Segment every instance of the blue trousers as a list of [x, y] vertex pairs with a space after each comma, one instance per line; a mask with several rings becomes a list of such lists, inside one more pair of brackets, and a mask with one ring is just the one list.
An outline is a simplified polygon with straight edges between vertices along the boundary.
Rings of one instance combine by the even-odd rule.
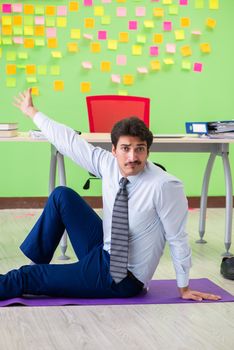
[[[60, 186], [55, 189], [49, 197], [46, 205], [42, 214], [29, 234], [20, 247], [24, 254], [31, 260], [37, 264], [24, 266], [18, 269], [10, 271], [4, 275], [0, 275], [0, 299], [6, 299], [21, 296], [25, 294], [46, 295], [57, 297], [73, 297], [96, 298], [125, 297], [130, 297], [138, 294], [143, 289], [143, 284], [134, 277], [131, 273], [124, 279], [120, 283], [116, 284], [111, 277], [109, 269], [110, 257], [108, 252], [103, 249], [103, 235], [102, 220], [76, 192], [69, 188]], [[64, 232], [65, 228], [66, 229], [73, 248], [79, 262], [68, 264], [49, 264]]]

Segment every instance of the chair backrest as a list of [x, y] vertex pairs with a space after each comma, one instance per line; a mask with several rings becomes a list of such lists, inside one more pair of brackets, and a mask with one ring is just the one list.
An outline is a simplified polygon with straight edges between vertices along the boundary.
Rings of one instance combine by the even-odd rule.
[[98, 95], [96, 96], [87, 96], [86, 100], [88, 112], [89, 124], [90, 132], [110, 132], [113, 126], [116, 122], [120, 120], [128, 117], [135, 116], [144, 121], [149, 128], [150, 98], [131, 96], [109, 95]]

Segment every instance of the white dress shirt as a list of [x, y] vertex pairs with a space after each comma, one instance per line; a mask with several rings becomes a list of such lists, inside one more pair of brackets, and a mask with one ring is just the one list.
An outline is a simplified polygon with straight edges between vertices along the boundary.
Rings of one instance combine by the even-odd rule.
[[[129, 182], [127, 186], [129, 211], [129, 251], [128, 268], [146, 287], [153, 276], [165, 246], [167, 240], [176, 273], [177, 284], [180, 288], [187, 286], [189, 281], [189, 270], [191, 266], [191, 251], [188, 242], [188, 237], [185, 229], [188, 211], [187, 202], [181, 181], [154, 165], [151, 161], [147, 161], [143, 171], [137, 175], [128, 177]], [[69, 157], [75, 162], [95, 175], [102, 179], [103, 215], [104, 249], [110, 252], [111, 230], [112, 213], [115, 197], [118, 190], [121, 176], [116, 158], [108, 151], [92, 145], [87, 142], [72, 129], [49, 119], [39, 111], [34, 117], [34, 122], [46, 137], [56, 148], [60, 153]]]

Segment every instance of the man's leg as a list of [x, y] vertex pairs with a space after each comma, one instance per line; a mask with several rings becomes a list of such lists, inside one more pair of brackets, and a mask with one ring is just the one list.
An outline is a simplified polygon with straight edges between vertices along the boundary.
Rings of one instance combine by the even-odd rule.
[[50, 262], [63, 234], [65, 229], [66, 229], [75, 253], [80, 260], [94, 247], [103, 243], [103, 236], [102, 221], [98, 215], [95, 212], [76, 192], [69, 188], [60, 186], [53, 191], [49, 197], [46, 205], [42, 214], [25, 240], [20, 247], [24, 254], [37, 264], [44, 264]]

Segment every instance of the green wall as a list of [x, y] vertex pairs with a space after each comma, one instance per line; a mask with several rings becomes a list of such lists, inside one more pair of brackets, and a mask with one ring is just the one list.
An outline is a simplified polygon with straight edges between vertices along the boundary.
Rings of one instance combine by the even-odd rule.
[[[101, 17], [95, 17], [93, 13], [93, 7], [83, 7], [83, 1], [79, 1], [79, 12], [67, 12], [67, 28], [57, 28], [58, 47], [52, 51], [62, 51], [63, 57], [59, 59], [51, 58], [51, 50], [45, 46], [32, 49], [25, 49], [20, 45], [0, 45], [2, 49], [2, 58], [0, 58], [0, 122], [9, 121], [18, 121], [20, 130], [25, 131], [33, 128], [33, 123], [21, 114], [12, 104], [13, 96], [30, 86], [38, 86], [41, 94], [33, 99], [37, 107], [54, 119], [84, 132], [88, 131], [88, 123], [85, 99], [88, 94], [80, 93], [80, 82], [90, 81], [92, 88], [89, 94], [118, 94], [120, 89], [131, 95], [148, 96], [151, 100], [151, 130], [156, 133], [185, 133], [184, 121], [200, 121], [224, 119], [232, 119], [234, 115], [233, 93], [234, 81], [234, 71], [233, 67], [234, 47], [233, 41], [234, 27], [233, 15], [234, 11], [234, 0], [220, 0], [220, 10], [211, 10], [208, 6], [208, 0], [204, 0], [205, 9], [194, 9], [195, 0], [190, 0], [188, 6], [179, 6], [179, 15], [168, 15], [169, 6], [160, 2], [140, 1], [113, 2], [106, 4], [93, 0], [94, 6], [104, 6], [105, 14], [111, 16], [111, 25], [101, 25]], [[1, 180], [0, 197], [21, 196], [46, 196], [48, 192], [48, 182], [50, 146], [46, 144], [0, 143]], [[187, 195], [192, 196], [199, 195], [205, 166], [208, 158], [208, 154], [171, 154], [163, 153], [151, 155], [152, 159], [165, 165], [168, 171], [176, 175], [184, 182]], [[129, 43], [119, 43], [117, 51], [107, 50], [107, 41], [101, 41], [101, 50], [99, 54], [90, 52], [88, 40], [83, 38], [84, 33], [93, 34], [95, 42], [97, 30], [108, 30], [108, 39], [118, 39], [118, 31], [127, 31], [127, 23], [129, 19], [136, 19], [140, 22], [138, 32], [130, 32]], [[93, 181], [90, 190], [84, 191], [82, 187], [88, 174], [66, 158], [67, 184], [84, 195], [101, 195], [101, 186], [99, 181]], [[174, 29], [180, 29], [180, 17], [190, 17], [192, 26], [185, 29], [185, 41], [175, 41], [174, 34], [162, 32], [162, 21], [152, 16], [153, 7], [163, 7], [166, 14], [164, 20], [172, 20]], [[47, 65], [48, 71], [51, 65], [59, 65], [61, 70], [60, 76], [51, 76], [49, 73], [45, 76], [36, 75], [37, 83], [31, 84], [26, 82], [25, 64]], [[221, 159], [217, 159], [212, 176], [209, 193], [215, 196], [224, 195], [224, 180]], [[181, 69], [182, 58], [180, 52], [180, 47], [186, 44], [190, 45], [193, 52], [192, 56], [187, 58], [191, 62], [203, 62], [203, 71], [198, 73]], [[17, 63], [16, 87], [10, 88], [6, 87], [6, 76], [5, 67], [6, 63]], [[158, 45], [151, 42], [153, 33], [164, 33], [164, 41], [159, 47], [159, 57], [150, 57], [147, 49], [149, 45]], [[111, 73], [120, 74], [133, 74], [135, 81], [133, 86], [117, 85], [110, 80]], [[143, 54], [139, 56], [132, 56], [130, 47], [136, 43], [136, 34], [146, 35], [146, 42], [143, 46]], [[143, 76], [136, 72], [138, 66], [149, 66], [152, 59], [158, 59], [161, 63], [161, 70], [157, 72], [149, 69], [149, 73]], [[7, 51], [28, 51], [29, 59], [24, 61], [18, 59], [14, 62], [6, 62]], [[67, 1], [22, 1], [23, 4], [60, 5], [68, 5]], [[209, 42], [213, 51], [208, 54], [202, 54], [199, 49], [200, 42]], [[128, 57], [126, 66], [116, 66], [116, 54], [124, 54]], [[146, 6], [147, 16], [135, 18], [135, 6]], [[178, 51], [174, 54], [165, 54], [165, 46], [167, 42], [176, 44]], [[112, 63], [112, 72], [100, 72], [100, 63], [107, 60]], [[88, 17], [95, 18], [95, 29], [84, 29], [84, 19]], [[79, 52], [71, 54], [66, 48], [68, 42], [78, 42]], [[116, 7], [127, 7], [128, 17], [116, 18]], [[64, 80], [64, 91], [53, 91], [53, 80]], [[217, 21], [216, 29], [211, 30], [206, 28], [205, 21], [209, 16]], [[80, 28], [82, 38], [75, 40], [70, 38], [71, 28]], [[141, 25], [144, 19], [154, 20], [155, 28], [147, 29]], [[93, 69], [86, 72], [81, 65], [81, 61], [92, 61]], [[174, 58], [175, 64], [169, 67], [163, 63], [163, 59], [170, 56]], [[202, 29], [202, 36], [197, 39], [190, 34], [193, 29]], [[233, 173], [234, 147], [231, 145], [230, 160]], [[174, 0], [173, 4], [178, 4], [178, 0]]]

